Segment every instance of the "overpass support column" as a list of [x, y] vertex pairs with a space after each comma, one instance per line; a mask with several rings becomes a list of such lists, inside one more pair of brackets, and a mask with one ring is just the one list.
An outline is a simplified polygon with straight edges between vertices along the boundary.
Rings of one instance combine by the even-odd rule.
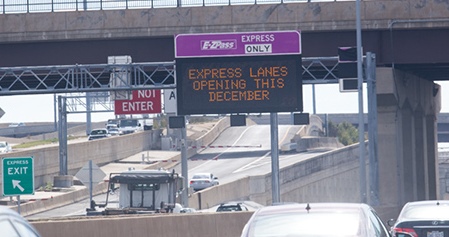
[[385, 209], [384, 213], [388, 213], [388, 218], [395, 218], [404, 204], [409, 201], [422, 200], [437, 197], [438, 189], [438, 174], [436, 126], [436, 118], [440, 108], [439, 86], [431, 82], [401, 71], [388, 68], [376, 68], [378, 116], [378, 149], [379, 171], [379, 209]]

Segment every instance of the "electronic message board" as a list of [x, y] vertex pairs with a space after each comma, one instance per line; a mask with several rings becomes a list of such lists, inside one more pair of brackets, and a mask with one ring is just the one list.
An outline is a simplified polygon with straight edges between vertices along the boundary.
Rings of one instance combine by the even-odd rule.
[[265, 56], [228, 57], [176, 58], [177, 93], [178, 109], [178, 115], [203, 114], [251, 113], [272, 112], [290, 112], [303, 110], [301, 74], [302, 76], [301, 55], [271, 55]]

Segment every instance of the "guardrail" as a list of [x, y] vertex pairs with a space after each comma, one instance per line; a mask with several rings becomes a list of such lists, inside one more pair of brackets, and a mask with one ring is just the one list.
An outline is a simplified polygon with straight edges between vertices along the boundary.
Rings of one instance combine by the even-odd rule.
[[[320, 2], [333, 2], [337, 0], [147, 0], [148, 1], [140, 0], [2, 0], [0, 7], [0, 12], [4, 14], [30, 13], [49, 12], [81, 11], [94, 10], [111, 10], [130, 9], [161, 8], [184, 7], [216, 6], [237, 5], [270, 4]], [[339, 1], [346, 1], [344, 0], [338, 0]]]

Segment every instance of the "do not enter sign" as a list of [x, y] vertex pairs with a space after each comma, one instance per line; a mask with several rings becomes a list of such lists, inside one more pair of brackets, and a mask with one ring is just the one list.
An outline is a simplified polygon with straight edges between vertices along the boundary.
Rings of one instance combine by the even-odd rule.
[[161, 113], [161, 90], [134, 90], [132, 93], [132, 100], [115, 100], [114, 105], [115, 103], [115, 115], [140, 114], [148, 114]]

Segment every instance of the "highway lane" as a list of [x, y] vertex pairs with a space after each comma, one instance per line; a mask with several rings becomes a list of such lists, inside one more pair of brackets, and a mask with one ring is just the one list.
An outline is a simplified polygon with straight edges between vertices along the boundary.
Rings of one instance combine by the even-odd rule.
[[[224, 184], [248, 176], [264, 174], [271, 172], [271, 138], [269, 125], [255, 125], [244, 127], [231, 127], [225, 130], [210, 146], [232, 146], [235, 148], [205, 148], [197, 155], [190, 158], [188, 164], [188, 178], [190, 179], [194, 173], [210, 172], [219, 178], [219, 183]], [[280, 168], [284, 167], [320, 154], [326, 151], [316, 151], [312, 152], [279, 154]], [[279, 125], [278, 130], [278, 141], [279, 147], [283, 144], [289, 142], [299, 130], [302, 126], [288, 125]], [[181, 172], [181, 166], [179, 165], [175, 167], [176, 172]], [[253, 146], [244, 148], [240, 146]], [[255, 146], [262, 145], [259, 147]]]
[[[254, 125], [243, 127], [230, 127], [221, 133], [220, 136], [209, 146], [232, 146], [223, 148], [205, 148], [200, 150], [198, 154], [190, 158], [188, 164], [188, 174], [189, 180], [194, 173], [205, 172], [211, 172], [218, 177], [221, 184], [227, 183], [248, 176], [265, 174], [271, 172], [271, 144], [270, 125]], [[30, 216], [28, 218], [44, 218], [68, 216], [81, 215], [85, 215], [85, 210], [89, 205], [89, 199], [70, 205]], [[284, 167], [320, 154], [326, 151], [279, 154], [280, 168]], [[278, 129], [279, 145], [289, 142], [292, 137], [298, 132], [301, 126], [287, 125], [279, 125]], [[106, 198], [105, 195], [94, 196], [94, 200], [98, 203], [104, 203]], [[181, 166], [179, 164], [173, 168], [179, 173], [181, 173]], [[117, 195], [110, 196], [116, 206]]]

